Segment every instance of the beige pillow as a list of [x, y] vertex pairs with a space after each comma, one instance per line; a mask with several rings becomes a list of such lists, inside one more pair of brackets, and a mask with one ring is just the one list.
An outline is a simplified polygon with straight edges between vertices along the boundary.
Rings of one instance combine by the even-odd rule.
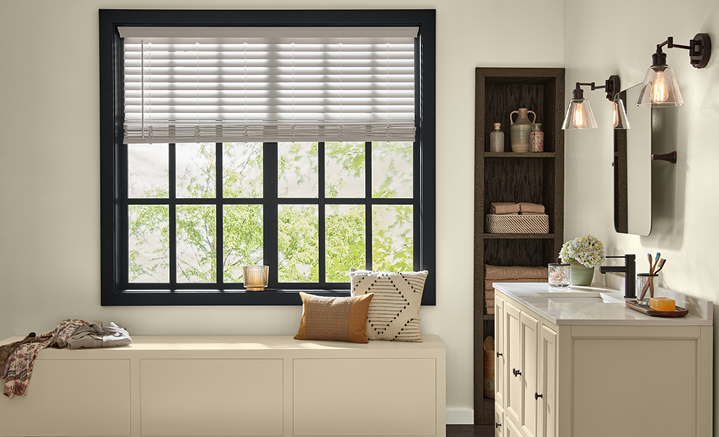
[[295, 339], [302, 340], [319, 340], [342, 341], [358, 343], [369, 343], [366, 334], [366, 324], [368, 309], [374, 294], [367, 294], [355, 297], [322, 297], [300, 292], [300, 296], [303, 303], [303, 312], [300, 327]]
[[419, 314], [424, 285], [428, 274], [428, 271], [392, 273], [351, 269], [350, 274], [351, 278], [352, 296], [360, 296], [372, 293], [374, 297], [369, 307], [366, 332], [367, 337], [371, 340], [382, 340], [416, 342], [422, 342]]

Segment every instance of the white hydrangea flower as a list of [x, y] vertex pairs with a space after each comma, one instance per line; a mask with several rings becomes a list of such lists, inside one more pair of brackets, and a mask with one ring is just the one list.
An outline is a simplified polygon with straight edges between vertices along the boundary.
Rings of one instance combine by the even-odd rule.
[[605, 258], [602, 242], [590, 235], [585, 235], [566, 242], [564, 244], [560, 252], [560, 257], [565, 264], [571, 261], [575, 261], [588, 268], [593, 268], [602, 263]]

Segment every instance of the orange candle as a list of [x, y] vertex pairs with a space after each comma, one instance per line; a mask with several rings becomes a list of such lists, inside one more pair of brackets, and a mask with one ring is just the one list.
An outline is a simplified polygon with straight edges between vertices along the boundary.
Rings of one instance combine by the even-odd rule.
[[262, 291], [266, 288], [268, 281], [269, 266], [259, 265], [253, 266], [243, 266], [244, 282], [246, 289], [250, 291]]

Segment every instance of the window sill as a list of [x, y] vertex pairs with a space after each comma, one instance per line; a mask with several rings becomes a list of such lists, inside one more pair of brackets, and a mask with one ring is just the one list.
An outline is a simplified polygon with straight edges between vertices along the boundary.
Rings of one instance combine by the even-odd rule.
[[246, 305], [285, 306], [296, 306], [303, 305], [298, 292], [304, 292], [319, 296], [334, 297], [343, 297], [350, 296], [350, 290], [346, 289], [329, 290], [297, 289], [267, 289], [263, 291], [249, 291], [244, 289], [232, 290], [208, 290], [131, 290], [102, 294], [102, 306], [208, 306], [216, 305], [220, 306], [229, 305], [242, 306]]

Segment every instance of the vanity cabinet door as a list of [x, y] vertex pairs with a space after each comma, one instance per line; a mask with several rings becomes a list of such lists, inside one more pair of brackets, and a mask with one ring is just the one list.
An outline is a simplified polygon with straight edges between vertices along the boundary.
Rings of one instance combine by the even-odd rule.
[[557, 434], [556, 425], [557, 411], [557, 333], [545, 325], [543, 325], [540, 332], [539, 355], [539, 366], [538, 395], [542, 396], [537, 398], [537, 410], [538, 422], [537, 437], [555, 437]]
[[537, 429], [537, 400], [535, 396], [537, 392], [538, 360], [537, 354], [539, 331], [539, 320], [525, 312], [521, 312], [520, 317], [520, 329], [521, 357], [520, 364], [521, 374], [519, 377], [521, 385], [521, 398], [520, 419], [519, 425], [526, 437], [535, 437]]
[[505, 435], [504, 416], [503, 409], [495, 401], [495, 421], [494, 425], [495, 429], [495, 437], [504, 437]]
[[506, 367], [506, 341], [504, 321], [505, 321], [505, 304], [504, 299], [501, 298], [499, 293], [495, 293], [495, 402], [504, 409], [506, 406], [505, 399], [507, 371]]
[[505, 422], [502, 426], [502, 428], [505, 428], [503, 432], [504, 432], [503, 436], [506, 437], [525, 437], [519, 430], [517, 426], [514, 424], [512, 420], [505, 420]]
[[505, 404], [505, 416], [513, 419], [515, 423], [519, 423], [520, 419], [522, 402], [521, 389], [522, 382], [521, 378], [522, 366], [522, 362], [520, 342], [520, 310], [510, 303], [510, 301], [505, 301], [504, 323], [505, 345], [505, 358], [506, 368], [505, 377], [506, 381]]

